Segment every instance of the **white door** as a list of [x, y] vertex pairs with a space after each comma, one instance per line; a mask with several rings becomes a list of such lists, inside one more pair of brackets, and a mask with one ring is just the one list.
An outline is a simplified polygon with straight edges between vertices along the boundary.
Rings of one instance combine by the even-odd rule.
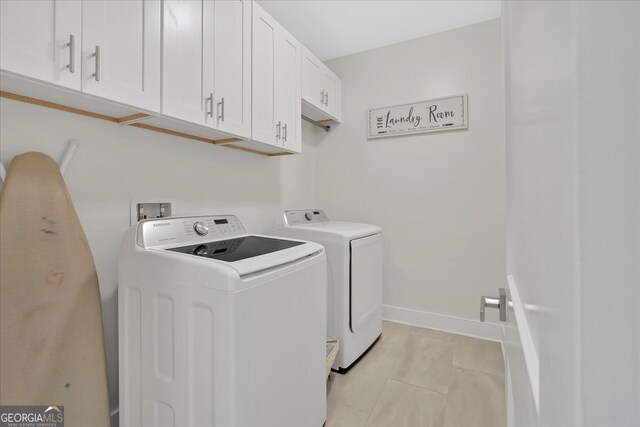
[[320, 86], [320, 79], [322, 63], [309, 51], [306, 47], [302, 46], [301, 88], [302, 98], [307, 102], [320, 109], [324, 104], [324, 93]]
[[163, 4], [164, 10], [163, 16], [162, 107], [162, 114], [190, 122], [209, 126], [213, 126], [215, 122], [214, 112], [215, 108], [213, 96], [214, 61], [214, 5], [213, 1], [193, 0], [165, 0]]
[[80, 89], [81, 73], [80, 55], [82, 44], [81, 34], [82, 4], [77, 1], [56, 1], [52, 0], [30, 1], [17, 1], [1, 0], [0, 5], [0, 69], [78, 90]]
[[216, 106], [216, 127], [221, 130], [242, 137], [251, 138], [251, 8], [252, 2], [248, 0], [215, 0], [215, 22], [214, 26], [215, 36], [215, 72], [214, 95]]
[[615, 427], [640, 425], [640, 310], [640, 104], [640, 2], [585, 2], [503, 2], [502, 16], [505, 52], [507, 188], [507, 253], [508, 283], [513, 307], [507, 313], [505, 344], [507, 376], [507, 417], [509, 426], [600, 426]]
[[383, 278], [382, 263], [382, 239], [380, 234], [374, 235], [350, 241], [350, 250], [351, 254], [350, 263], [350, 330], [355, 333], [372, 320], [381, 316], [382, 304], [382, 282]]
[[278, 146], [278, 140], [276, 136], [275, 97], [276, 57], [276, 49], [279, 27], [278, 23], [255, 2], [253, 8], [252, 62], [252, 140]]
[[280, 138], [278, 142], [283, 148], [296, 152], [301, 152], [301, 75], [300, 71], [301, 61], [301, 44], [283, 29], [280, 30], [276, 52], [276, 87], [275, 94], [276, 98], [275, 107], [276, 112], [275, 116], [280, 126]]
[[324, 93], [324, 109], [332, 116], [337, 116], [337, 106], [339, 101], [338, 90], [339, 81], [335, 75], [325, 66], [321, 75], [321, 85], [323, 89]]
[[160, 111], [161, 3], [155, 0], [84, 0], [82, 4], [82, 72], [83, 76], [82, 88], [84, 92], [133, 106], [153, 111]]

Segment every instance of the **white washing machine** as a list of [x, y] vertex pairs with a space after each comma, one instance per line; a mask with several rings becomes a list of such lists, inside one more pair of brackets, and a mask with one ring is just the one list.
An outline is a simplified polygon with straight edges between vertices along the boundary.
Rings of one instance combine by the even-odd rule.
[[330, 221], [326, 214], [319, 209], [284, 211], [284, 228], [273, 234], [316, 242], [325, 247], [327, 256], [328, 281], [327, 290], [327, 335], [340, 340], [340, 349], [332, 368], [343, 374], [368, 351], [382, 334], [382, 293], [383, 271], [381, 228], [373, 225], [346, 222]]
[[143, 221], [132, 227], [124, 239], [119, 260], [119, 332], [120, 426], [125, 427], [154, 426], [300, 426], [321, 427], [326, 419], [326, 382], [325, 349], [326, 327], [326, 253], [319, 244], [295, 240], [247, 234], [239, 219], [232, 215], [213, 216], [168, 218]]

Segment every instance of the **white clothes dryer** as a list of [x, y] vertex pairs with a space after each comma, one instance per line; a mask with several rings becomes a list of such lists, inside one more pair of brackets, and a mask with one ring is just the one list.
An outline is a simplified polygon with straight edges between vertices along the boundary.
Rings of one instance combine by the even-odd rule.
[[126, 427], [159, 425], [176, 426], [298, 426], [321, 427], [326, 419], [325, 304], [326, 288], [326, 261], [324, 249], [318, 244], [297, 240], [247, 234], [239, 219], [232, 215], [152, 219], [140, 222], [131, 228], [124, 239], [119, 260], [119, 331], [120, 425]]
[[327, 254], [327, 335], [340, 340], [340, 349], [333, 366], [333, 370], [344, 373], [358, 361], [375, 343], [382, 333], [382, 296], [383, 268], [381, 228], [374, 225], [347, 222], [331, 221], [321, 209], [284, 211], [284, 228], [275, 232], [275, 235], [306, 240], [318, 243], [324, 246]]

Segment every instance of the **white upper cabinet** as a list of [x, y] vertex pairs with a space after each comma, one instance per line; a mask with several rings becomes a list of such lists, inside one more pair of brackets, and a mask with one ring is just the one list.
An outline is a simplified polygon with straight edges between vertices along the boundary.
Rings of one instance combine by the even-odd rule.
[[62, 86], [79, 90], [81, 86], [81, 73], [80, 54], [82, 45], [81, 32], [81, 24], [82, 4], [78, 1], [56, 1], [52, 0], [30, 1], [15, 1], [1, 0], [0, 5], [0, 67], [4, 70]]
[[251, 138], [251, 1], [235, 0], [165, 0], [163, 17], [162, 110], [163, 115], [210, 127], [244, 138]]
[[253, 5], [253, 81], [252, 88], [253, 92], [252, 111], [253, 130], [252, 139], [261, 142], [296, 152], [300, 152], [301, 144], [301, 80], [300, 76], [301, 60], [301, 44], [287, 32], [268, 14], [257, 4]]
[[302, 82], [302, 98], [319, 108], [324, 102], [324, 93], [321, 87], [320, 82], [321, 68], [323, 64], [304, 46], [302, 46]]
[[275, 101], [276, 49], [279, 24], [256, 3], [253, 7], [252, 65], [252, 89], [253, 93], [252, 108], [252, 139], [261, 142], [273, 145], [277, 145], [278, 138], [276, 134]]
[[269, 154], [301, 152], [302, 113], [316, 120], [329, 119], [340, 120], [340, 79], [304, 47], [253, 0], [0, 0], [0, 69], [4, 77], [0, 82], [1, 90], [27, 96], [40, 96], [43, 100], [111, 117], [141, 120], [151, 126], [207, 140], [223, 140], [226, 145], [237, 144], [236, 148]]
[[214, 70], [214, 5], [212, 1], [195, 0], [191, 1], [179, 0], [164, 0], [163, 5], [163, 45], [162, 114], [194, 123], [213, 127], [215, 122], [214, 113], [215, 108], [213, 94]]
[[84, 0], [82, 6], [82, 90], [87, 93], [152, 111], [160, 111], [160, 104], [161, 2], [154, 0]]
[[341, 117], [341, 80], [332, 71], [310, 52], [307, 48], [303, 46], [302, 51], [302, 98], [303, 102], [302, 113], [311, 118], [317, 120], [331, 119], [339, 122]]
[[215, 0], [215, 23], [213, 27], [215, 32], [214, 65], [214, 94], [216, 109], [216, 128], [245, 138], [251, 138], [251, 48], [252, 2], [248, 0]]
[[296, 152], [301, 152], [301, 75], [300, 71], [301, 63], [301, 44], [287, 32], [281, 28], [276, 47], [276, 89], [275, 116], [280, 127], [280, 136], [278, 143], [285, 149]]
[[340, 112], [341, 82], [339, 78], [327, 67], [323, 65], [321, 72], [320, 79], [322, 91], [324, 95], [324, 109], [330, 116], [340, 122]]

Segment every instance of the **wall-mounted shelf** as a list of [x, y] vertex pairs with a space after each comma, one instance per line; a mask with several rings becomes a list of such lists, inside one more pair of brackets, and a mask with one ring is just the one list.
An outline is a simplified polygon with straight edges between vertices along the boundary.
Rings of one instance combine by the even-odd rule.
[[184, 138], [269, 157], [273, 157], [294, 154], [276, 147], [253, 141], [244, 140], [213, 129], [164, 116], [157, 113], [139, 110], [94, 96], [81, 93], [61, 87], [57, 87], [8, 73], [2, 71], [0, 97], [11, 100], [63, 111], [113, 123], [119, 125], [125, 125]]

